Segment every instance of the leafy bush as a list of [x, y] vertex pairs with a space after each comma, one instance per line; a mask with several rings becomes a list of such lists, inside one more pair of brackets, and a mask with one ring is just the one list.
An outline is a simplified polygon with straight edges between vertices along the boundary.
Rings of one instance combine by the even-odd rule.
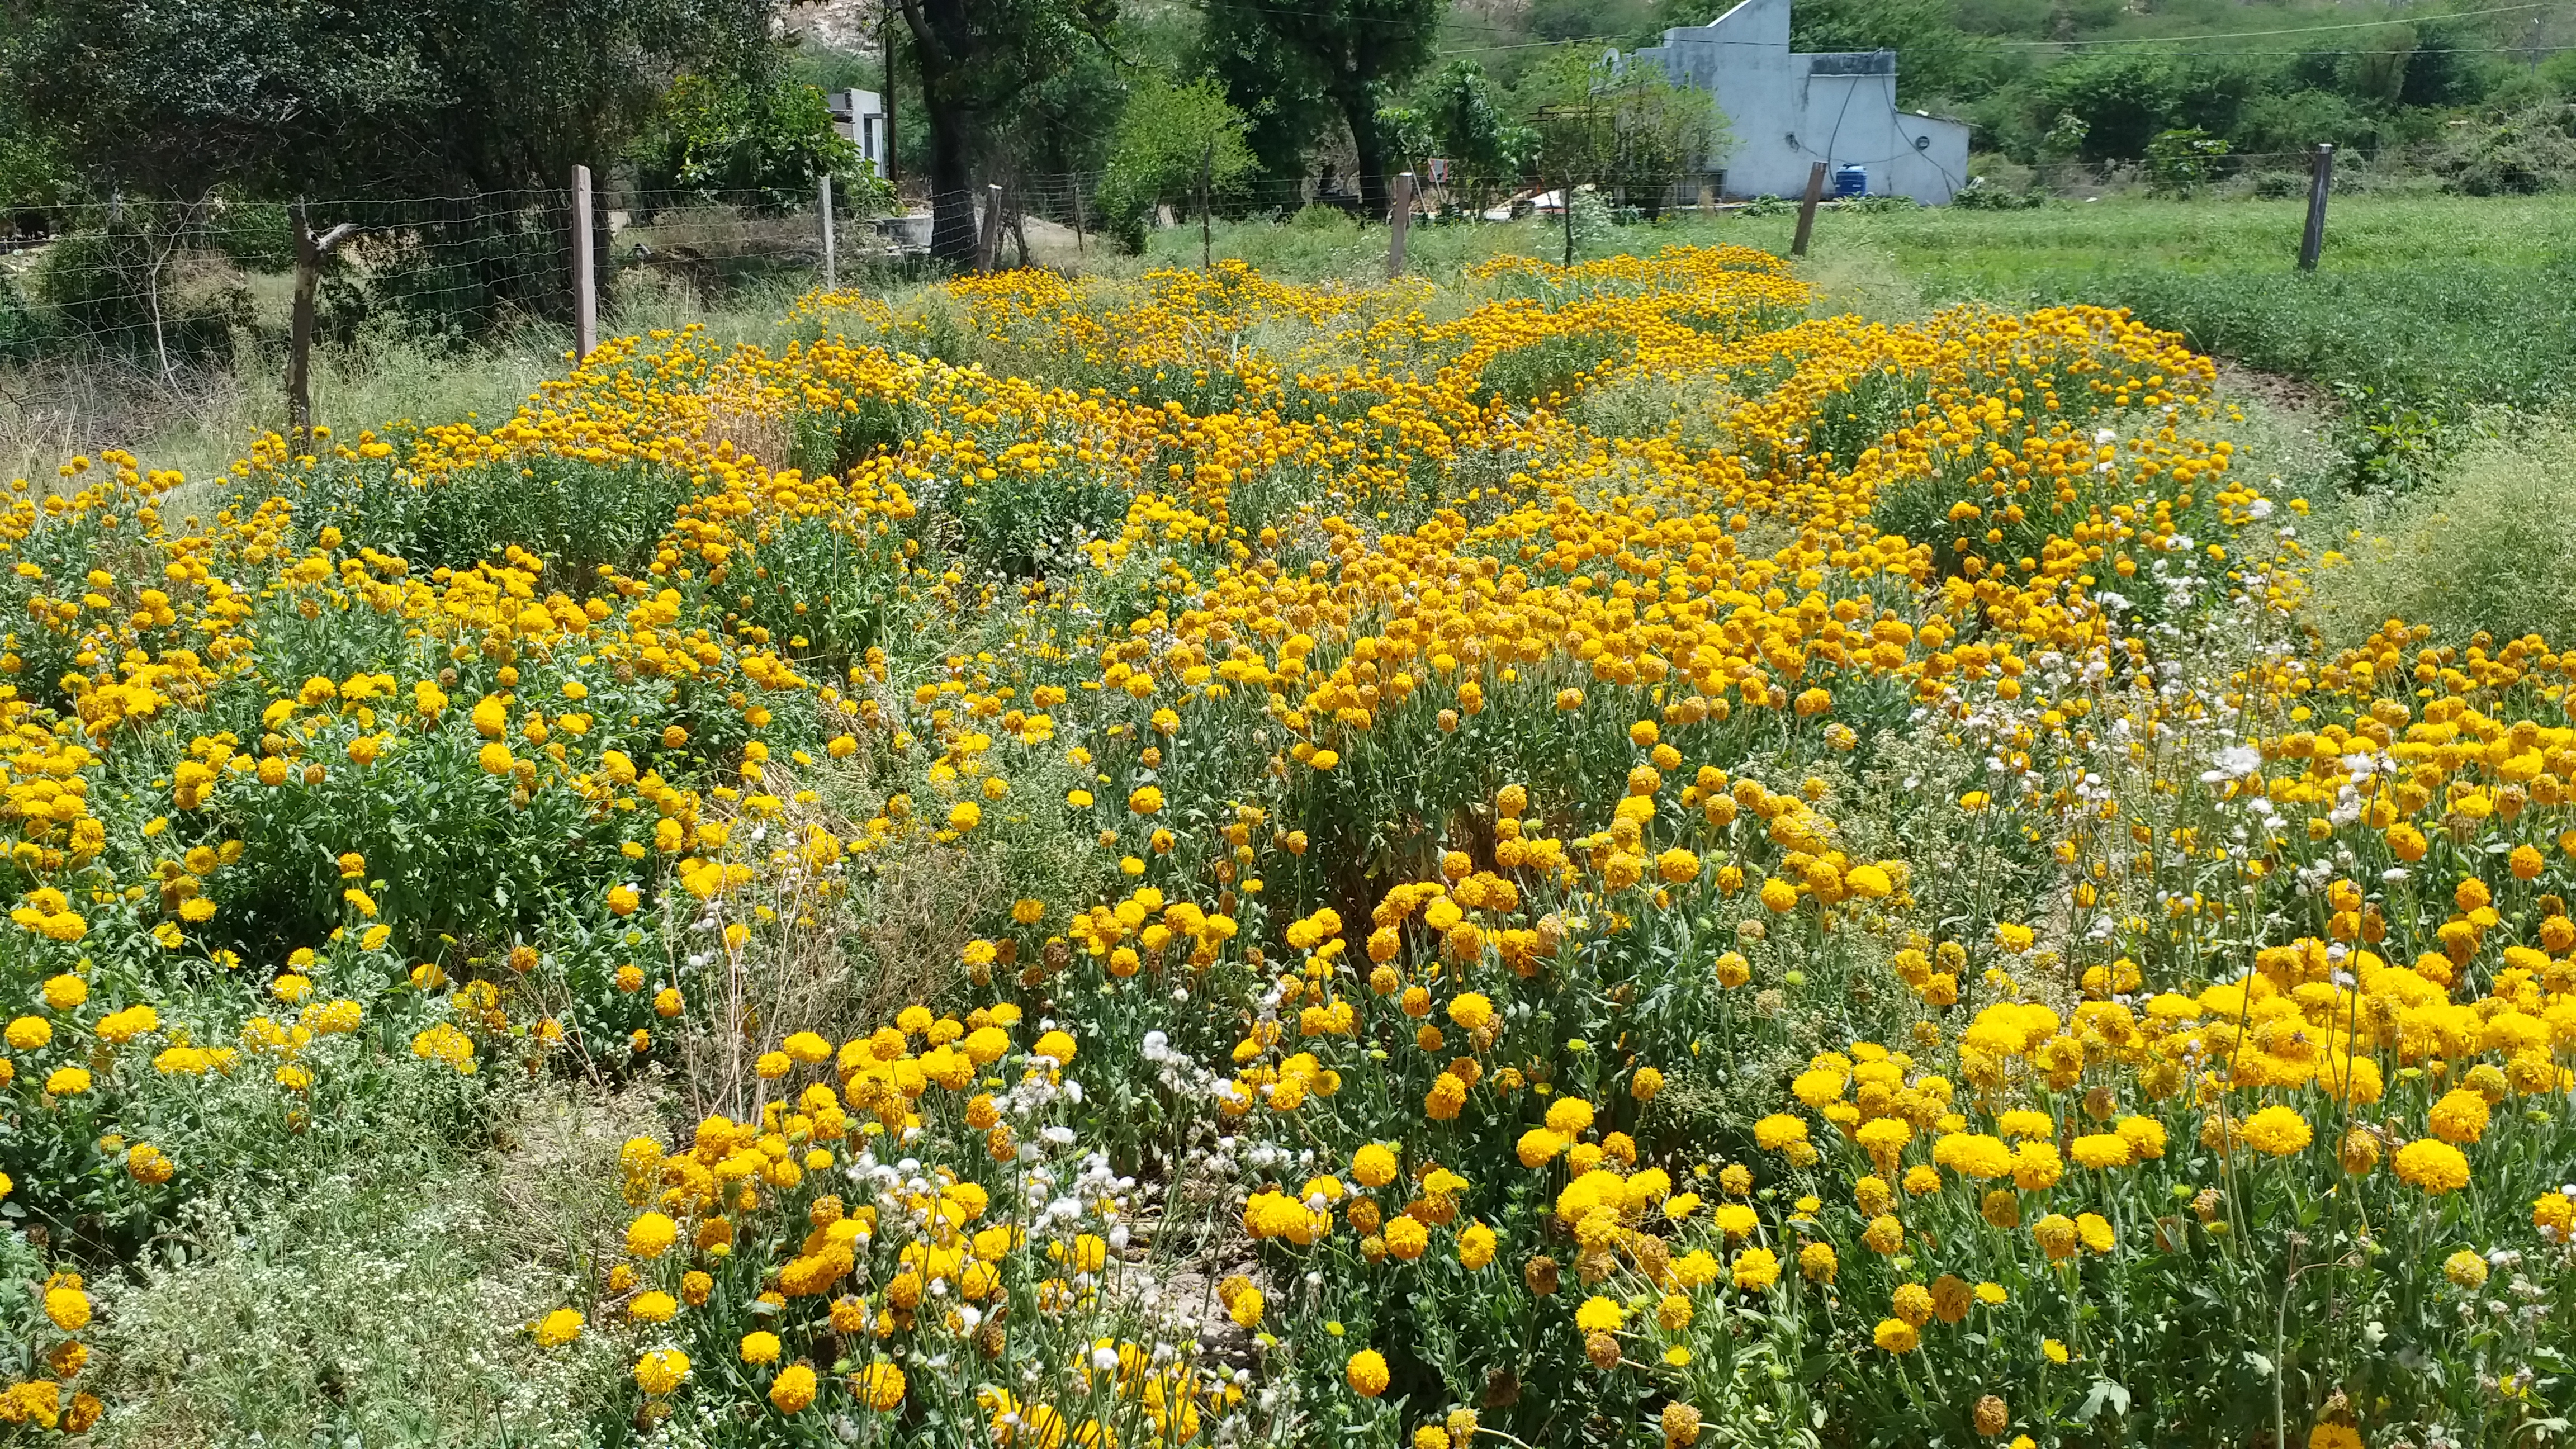
[[780, 76], [753, 81], [688, 74], [673, 81], [653, 121], [629, 147], [646, 193], [686, 193], [740, 204], [749, 199], [771, 207], [792, 206], [812, 199], [821, 175], [867, 177], [866, 167], [853, 144], [836, 132], [822, 91]]

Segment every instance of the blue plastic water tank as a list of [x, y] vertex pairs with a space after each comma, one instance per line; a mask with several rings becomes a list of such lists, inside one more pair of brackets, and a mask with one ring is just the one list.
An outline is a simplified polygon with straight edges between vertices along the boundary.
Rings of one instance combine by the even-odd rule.
[[1834, 195], [1839, 198], [1853, 198], [1868, 195], [1868, 175], [1865, 168], [1857, 165], [1844, 165], [1834, 172]]

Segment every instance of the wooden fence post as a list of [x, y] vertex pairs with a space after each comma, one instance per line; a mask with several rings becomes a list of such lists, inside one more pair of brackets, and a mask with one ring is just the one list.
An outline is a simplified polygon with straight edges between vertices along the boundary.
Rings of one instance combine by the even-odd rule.
[[1084, 254], [1084, 238], [1085, 222], [1083, 200], [1080, 187], [1080, 174], [1075, 172], [1070, 183], [1072, 209], [1078, 256]]
[[1202, 271], [1212, 270], [1211, 182], [1213, 145], [1211, 140], [1205, 143], [1199, 182], [1200, 204], [1202, 227]]
[[1386, 274], [1392, 279], [1405, 271], [1407, 263], [1407, 240], [1409, 221], [1414, 199], [1415, 179], [1413, 172], [1407, 171], [1396, 175], [1391, 191], [1390, 222], [1391, 232]]
[[1574, 234], [1572, 205], [1574, 193], [1574, 185], [1570, 177], [1563, 182], [1560, 199], [1563, 228], [1563, 266], [1569, 270], [1574, 265]]
[[299, 199], [291, 205], [290, 212], [295, 248], [295, 276], [292, 298], [287, 386], [289, 437], [292, 450], [300, 454], [309, 447], [312, 422], [309, 380], [310, 353], [315, 326], [316, 298], [321, 260], [359, 230], [354, 223], [343, 223], [318, 236], [312, 230], [305, 201]]
[[572, 214], [576, 365], [586, 360], [597, 345], [596, 279], [592, 229], [592, 185], [590, 169], [585, 165], [575, 165], [572, 174]]
[[832, 177], [827, 173], [821, 176], [819, 184], [823, 278], [826, 291], [837, 290], [836, 241]]
[[1807, 256], [1815, 215], [1822, 196], [1828, 169], [1827, 162], [1819, 160], [1813, 163], [1798, 218], [1791, 250], [1793, 256], [1802, 257]]
[[1003, 187], [997, 183], [988, 183], [986, 190], [986, 209], [978, 245], [978, 271], [988, 274], [994, 270], [998, 258]]
[[2319, 263], [2324, 235], [2326, 212], [2331, 183], [2334, 148], [2329, 142], [2315, 146], [2307, 217], [2297, 264], [2301, 271], [2314, 271]]

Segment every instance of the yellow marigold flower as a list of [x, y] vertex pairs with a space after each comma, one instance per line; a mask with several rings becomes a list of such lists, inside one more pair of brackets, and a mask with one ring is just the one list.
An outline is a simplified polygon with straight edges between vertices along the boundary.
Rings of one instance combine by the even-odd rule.
[[890, 1363], [878, 1362], [870, 1365], [853, 1378], [853, 1387], [859, 1399], [875, 1412], [883, 1413], [890, 1412], [900, 1406], [906, 1391], [906, 1379], [900, 1367]]
[[2070, 1146], [2071, 1155], [2078, 1166], [2098, 1170], [2128, 1166], [2132, 1155], [2129, 1141], [2116, 1134], [2085, 1134], [2074, 1139]]
[[633, 1370], [633, 1377], [639, 1388], [649, 1397], [664, 1397], [675, 1391], [690, 1373], [690, 1363], [686, 1354], [676, 1349], [648, 1351], [639, 1358]]
[[1394, 1180], [1400, 1167], [1394, 1153], [1382, 1145], [1371, 1142], [1358, 1149], [1352, 1160], [1352, 1176], [1364, 1186], [1373, 1189], [1383, 1187]]
[[1931, 1292], [1922, 1284], [1909, 1282], [1898, 1286], [1892, 1294], [1892, 1312], [1909, 1326], [1918, 1328], [1933, 1316], [1934, 1304]]
[[2031, 1226], [2031, 1233], [2051, 1261], [2058, 1261], [2072, 1256], [2078, 1251], [2078, 1234], [2075, 1222], [2062, 1214], [2050, 1213]]
[[659, 1212], [648, 1212], [641, 1215], [630, 1224], [625, 1236], [626, 1250], [633, 1256], [645, 1259], [657, 1258], [676, 1242], [679, 1230], [673, 1219]]
[[2435, 1136], [2448, 1143], [2474, 1143], [2480, 1140], [2491, 1118], [2488, 1099], [2478, 1091], [2467, 1088], [2458, 1088], [2448, 1092], [2434, 1104], [2429, 1113], [2429, 1126]]
[[2455, 1146], [2433, 1139], [2417, 1139], [2398, 1149], [2392, 1159], [2393, 1169], [2401, 1180], [2431, 1195], [2444, 1195], [2466, 1186], [2470, 1175], [2467, 1160]]
[[818, 1386], [816, 1373], [810, 1366], [800, 1363], [781, 1370], [772, 1383], [768, 1396], [771, 1402], [781, 1413], [794, 1414], [809, 1406], [815, 1398]]
[[92, 1316], [91, 1300], [75, 1281], [71, 1283], [48, 1287], [43, 1295], [43, 1308], [49, 1320], [59, 1329], [67, 1333], [75, 1333], [88, 1326]]
[[1901, 1222], [1892, 1215], [1881, 1214], [1872, 1220], [1863, 1234], [1863, 1243], [1873, 1251], [1885, 1255], [1892, 1255], [1903, 1248], [1905, 1235]]
[[1353, 1391], [1364, 1397], [1373, 1399], [1384, 1393], [1390, 1381], [1388, 1364], [1378, 1351], [1365, 1349], [1351, 1355], [1346, 1366], [1346, 1380]]
[[2303, 1150], [2312, 1141], [2313, 1132], [2305, 1118], [2289, 1107], [2276, 1105], [2264, 1108], [2244, 1120], [2240, 1133], [2248, 1144], [2269, 1155], [2284, 1156]]
[[1902, 1354], [1913, 1351], [1920, 1343], [1918, 1328], [1901, 1318], [1888, 1318], [1880, 1321], [1873, 1332], [1873, 1340], [1877, 1347], [1892, 1354]]
[[1756, 1292], [1767, 1289], [1777, 1281], [1781, 1271], [1779, 1262], [1772, 1250], [1762, 1247], [1748, 1247], [1737, 1251], [1730, 1265], [1731, 1281], [1739, 1291]]
[[1799, 1255], [1800, 1274], [1812, 1282], [1833, 1283], [1838, 1267], [1838, 1257], [1831, 1245], [1819, 1240], [1802, 1246]]
[[1457, 1252], [1461, 1265], [1471, 1270], [1480, 1270], [1492, 1262], [1498, 1249], [1497, 1236], [1491, 1228], [1481, 1223], [1471, 1223], [1458, 1234]]

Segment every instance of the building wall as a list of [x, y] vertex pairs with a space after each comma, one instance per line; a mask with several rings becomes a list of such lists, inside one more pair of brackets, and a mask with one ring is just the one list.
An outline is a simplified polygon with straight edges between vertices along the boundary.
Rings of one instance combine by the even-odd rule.
[[853, 143], [879, 176], [886, 175], [886, 118], [881, 97], [877, 92], [853, 89], [831, 93], [827, 96], [836, 132]]
[[1709, 91], [1728, 120], [1732, 148], [1708, 166], [1724, 173], [1723, 189], [1730, 195], [1802, 195], [1812, 162], [1824, 160], [1832, 167], [1856, 164], [1868, 170], [1870, 193], [1902, 195], [1928, 204], [1944, 203], [1967, 178], [1968, 127], [1957, 122], [1903, 113], [1895, 105], [1896, 78], [1893, 52], [1813, 55], [1789, 49], [1790, 0], [1745, 0], [1707, 26], [1668, 29], [1662, 45], [1637, 52], [1638, 60], [1661, 64], [1673, 81]]

